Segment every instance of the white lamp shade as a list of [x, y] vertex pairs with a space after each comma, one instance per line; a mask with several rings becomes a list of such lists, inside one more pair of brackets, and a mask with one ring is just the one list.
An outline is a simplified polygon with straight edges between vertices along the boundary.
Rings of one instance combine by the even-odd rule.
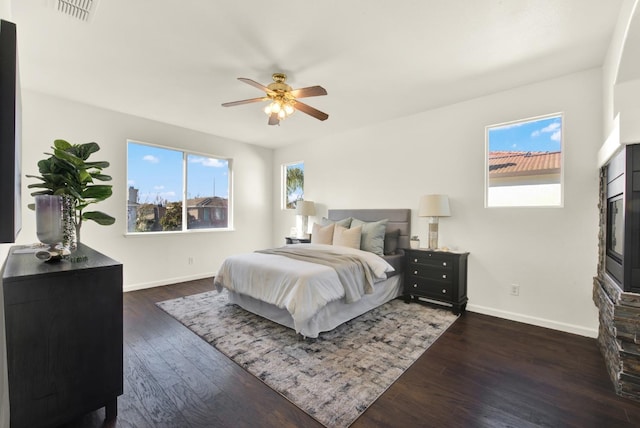
[[451, 215], [450, 213], [449, 200], [447, 195], [435, 194], [425, 195], [421, 197], [420, 202], [418, 216], [423, 217], [446, 217]]
[[315, 206], [313, 201], [306, 201], [302, 200], [297, 202], [296, 207], [296, 212], [298, 215], [309, 216], [314, 216], [315, 214]]

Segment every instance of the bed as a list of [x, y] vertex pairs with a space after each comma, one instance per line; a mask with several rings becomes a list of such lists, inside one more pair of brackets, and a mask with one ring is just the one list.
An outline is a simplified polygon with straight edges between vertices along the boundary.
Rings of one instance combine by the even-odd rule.
[[[391, 300], [402, 294], [403, 248], [409, 248], [409, 238], [411, 213], [409, 209], [338, 209], [329, 211], [327, 218], [319, 222], [325, 225], [338, 224], [350, 218], [358, 220], [361, 227], [365, 224], [387, 220], [384, 232], [385, 240], [385, 254], [378, 256], [371, 252], [321, 244], [295, 244], [261, 252], [232, 256], [225, 259], [213, 283], [220, 292], [227, 290], [230, 302], [238, 305], [246, 310], [293, 329], [304, 337], [315, 338], [323, 331], [330, 331], [341, 324]], [[343, 295], [339, 296], [335, 284], [337, 276], [349, 275], [333, 269], [326, 264], [306, 261], [307, 252], [316, 258], [316, 252], [325, 252], [344, 254], [345, 258], [357, 259], [363, 270], [369, 273], [370, 284], [365, 280], [362, 284], [344, 288]], [[291, 252], [301, 252], [302, 256], [290, 255]], [[346, 268], [350, 273], [354, 268]]]

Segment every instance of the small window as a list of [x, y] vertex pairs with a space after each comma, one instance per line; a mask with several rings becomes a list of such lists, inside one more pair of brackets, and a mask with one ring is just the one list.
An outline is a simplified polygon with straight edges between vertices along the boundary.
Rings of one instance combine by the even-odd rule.
[[486, 176], [485, 207], [525, 207], [542, 206], [557, 207], [562, 206], [563, 196], [562, 183], [563, 179], [562, 168], [563, 159], [562, 152], [562, 113], [486, 127]]
[[127, 233], [186, 231], [196, 229], [225, 229], [230, 227], [230, 207], [229, 203], [230, 185], [230, 160], [218, 158], [129, 141], [128, 146], [128, 170]]
[[282, 203], [283, 209], [295, 209], [297, 201], [304, 199], [304, 162], [301, 161], [292, 163], [284, 164], [282, 169], [283, 187], [282, 195], [283, 194]]

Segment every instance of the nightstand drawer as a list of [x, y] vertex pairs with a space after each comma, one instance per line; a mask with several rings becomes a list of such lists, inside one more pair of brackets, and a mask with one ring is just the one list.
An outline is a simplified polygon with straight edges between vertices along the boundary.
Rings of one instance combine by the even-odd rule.
[[427, 281], [412, 277], [406, 285], [406, 293], [411, 294], [429, 296], [437, 298], [445, 298], [450, 299], [452, 296], [452, 291], [453, 287], [451, 283], [435, 281]]
[[436, 268], [451, 269], [454, 263], [453, 259], [450, 255], [446, 254], [431, 253], [421, 254], [412, 253], [409, 256], [408, 260], [410, 264], [419, 264]]
[[451, 283], [452, 279], [452, 272], [451, 268], [447, 269], [435, 269], [431, 267], [423, 265], [417, 265], [412, 263], [409, 264], [407, 273], [410, 278], [420, 278], [443, 281], [447, 283]]

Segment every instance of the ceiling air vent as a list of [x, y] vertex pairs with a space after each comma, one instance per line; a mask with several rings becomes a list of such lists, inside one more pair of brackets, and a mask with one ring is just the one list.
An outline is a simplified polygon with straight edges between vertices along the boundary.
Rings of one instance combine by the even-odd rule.
[[86, 22], [90, 20], [95, 12], [96, 7], [99, 0], [54, 0], [53, 4], [55, 9], [59, 12], [79, 20]]

